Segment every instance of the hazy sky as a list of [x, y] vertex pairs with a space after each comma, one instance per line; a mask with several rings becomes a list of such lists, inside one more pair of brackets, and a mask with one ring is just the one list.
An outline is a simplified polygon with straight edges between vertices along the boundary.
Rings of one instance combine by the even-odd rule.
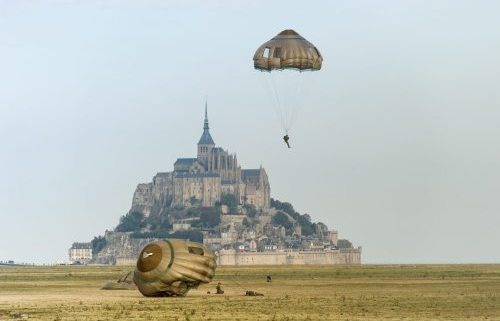
[[[0, 260], [43, 262], [67, 260], [67, 251], [73, 241], [87, 241], [118, 224], [119, 217], [129, 210], [136, 183], [149, 182], [158, 171], [171, 171], [176, 157], [195, 157], [197, 142], [202, 132], [204, 98], [208, 95], [211, 132], [216, 144], [236, 153], [243, 168], [266, 167], [274, 198], [291, 201], [296, 209], [339, 230], [340, 237], [362, 246], [364, 263], [397, 262], [500, 262], [500, 30], [498, 1], [449, 1], [429, 0], [407, 1], [283, 1], [0, 1]], [[292, 150], [284, 148], [280, 126], [262, 86], [261, 74], [253, 70], [252, 55], [258, 46], [286, 27], [295, 29], [318, 47], [325, 59], [291, 132]]]

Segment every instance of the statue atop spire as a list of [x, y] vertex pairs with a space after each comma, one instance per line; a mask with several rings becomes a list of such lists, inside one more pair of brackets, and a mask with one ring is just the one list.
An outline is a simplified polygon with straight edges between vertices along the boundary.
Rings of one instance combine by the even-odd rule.
[[209, 128], [208, 116], [207, 109], [207, 99], [205, 102], [205, 113], [204, 126], [204, 130], [208, 130]]

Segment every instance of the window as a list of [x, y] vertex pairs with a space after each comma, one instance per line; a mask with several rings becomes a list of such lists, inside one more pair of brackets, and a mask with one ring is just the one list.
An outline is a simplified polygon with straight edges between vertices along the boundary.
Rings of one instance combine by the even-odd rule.
[[264, 50], [263, 54], [263, 58], [269, 58], [270, 48], [266, 47]]
[[274, 58], [280, 58], [281, 56], [281, 49], [280, 47], [276, 47], [274, 50], [273, 55]]

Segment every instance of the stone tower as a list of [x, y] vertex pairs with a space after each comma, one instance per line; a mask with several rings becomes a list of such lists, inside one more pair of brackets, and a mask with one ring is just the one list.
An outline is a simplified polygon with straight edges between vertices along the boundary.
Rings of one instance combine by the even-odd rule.
[[212, 149], [216, 146], [210, 134], [209, 129], [209, 125], [207, 111], [207, 101], [205, 104], [205, 110], [204, 129], [203, 133], [198, 143], [197, 159], [201, 161], [205, 164], [209, 163], [208, 162], [208, 158]]

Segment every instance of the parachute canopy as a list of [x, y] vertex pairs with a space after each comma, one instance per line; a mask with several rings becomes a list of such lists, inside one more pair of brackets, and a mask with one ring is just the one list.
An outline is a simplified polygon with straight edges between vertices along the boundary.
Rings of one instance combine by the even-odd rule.
[[259, 47], [255, 53], [253, 58], [254, 62], [254, 68], [258, 70], [265, 71], [288, 69], [296, 69], [300, 71], [312, 70], [321, 70], [322, 61], [322, 57], [318, 49], [312, 44], [293, 30], [288, 29], [281, 32], [276, 36]]
[[184, 296], [190, 289], [195, 288], [201, 283], [209, 283], [212, 279], [214, 275], [216, 266], [215, 257], [211, 251], [201, 244], [184, 240], [174, 239], [166, 239], [148, 244], [141, 252], [138, 259], [134, 273], [134, 281], [141, 293], [145, 296]]

